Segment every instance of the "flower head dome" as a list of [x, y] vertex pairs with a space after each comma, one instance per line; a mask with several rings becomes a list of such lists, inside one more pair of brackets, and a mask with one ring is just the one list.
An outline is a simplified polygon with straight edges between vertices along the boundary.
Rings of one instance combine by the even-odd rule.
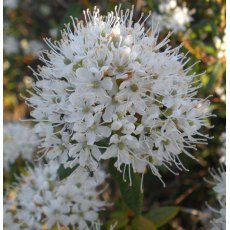
[[100, 193], [96, 190], [96, 186], [101, 184], [105, 178], [105, 174], [101, 171], [97, 171], [97, 179], [88, 177], [84, 172], [84, 168], [79, 167], [76, 174], [72, 174], [66, 178], [60, 181], [58, 177], [58, 165], [48, 165], [43, 166], [41, 165], [34, 168], [28, 168], [28, 174], [19, 179], [19, 182], [15, 188], [16, 192], [16, 199], [9, 201], [5, 201], [4, 208], [5, 215], [4, 222], [4, 226], [9, 227], [13, 224], [21, 229], [42, 229], [42, 226], [48, 229], [53, 229], [53, 227], [58, 226], [72, 227], [81, 230], [87, 230], [99, 223], [98, 211], [103, 209], [106, 203], [98, 198]]
[[36, 127], [37, 131], [45, 140], [42, 144], [46, 158], [71, 167], [76, 165], [96, 167], [101, 159], [116, 158], [115, 168], [122, 171], [124, 166], [132, 167], [135, 172], [144, 174], [146, 167], [150, 168], [153, 174], [161, 178], [157, 167], [163, 165], [168, 168], [174, 162], [180, 169], [184, 168], [178, 156], [182, 153], [192, 157], [187, 150], [195, 148], [194, 144], [204, 142], [207, 137], [198, 131], [204, 126], [208, 126], [206, 118], [210, 116], [208, 99], [199, 99], [196, 94], [199, 87], [195, 73], [191, 73], [192, 66], [187, 68], [185, 66], [189, 60], [184, 55], [179, 53], [180, 47], [172, 48], [168, 46], [169, 36], [158, 43], [158, 31], [152, 28], [145, 30], [142, 18], [137, 22], [133, 22], [133, 10], [122, 11], [119, 6], [113, 11], [102, 17], [96, 7], [92, 13], [88, 9], [85, 13], [85, 21], [74, 21], [63, 30], [61, 40], [53, 42], [46, 38], [46, 42], [51, 50], [43, 52], [39, 57], [45, 64], [39, 67], [37, 72], [33, 71], [37, 81], [34, 86], [35, 94], [27, 100], [33, 109], [31, 114], [38, 123]]

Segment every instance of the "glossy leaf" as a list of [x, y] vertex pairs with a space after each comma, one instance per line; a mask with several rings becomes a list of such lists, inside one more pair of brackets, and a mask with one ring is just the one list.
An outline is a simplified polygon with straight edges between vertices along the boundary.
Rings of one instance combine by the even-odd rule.
[[108, 224], [108, 228], [107, 229], [109, 229], [109, 227], [115, 223], [117, 223], [116, 226], [115, 230], [116, 229], [118, 229], [125, 228], [128, 224], [129, 219], [128, 218], [128, 213], [124, 211], [119, 211], [112, 213], [111, 218], [111, 219]]
[[167, 223], [177, 215], [180, 210], [180, 208], [175, 206], [166, 206], [164, 207], [156, 208], [152, 209], [149, 213], [145, 215], [145, 217], [152, 221], [155, 225], [156, 227], [160, 227]]
[[79, 17], [81, 14], [82, 16], [82, 10], [83, 10], [81, 5], [80, 4], [76, 2], [76, 3], [71, 4], [68, 9], [61, 22], [58, 29], [59, 35], [59, 39], [61, 34], [60, 32], [64, 27], [64, 25], [69, 23], [70, 21], [71, 23], [71, 19], [70, 16], [74, 17], [72, 18]]
[[136, 214], [140, 214], [142, 210], [143, 197], [143, 193], [141, 191], [141, 179], [139, 175], [135, 173], [131, 170], [132, 186], [130, 186], [129, 182], [128, 169], [126, 169], [125, 177], [127, 181], [126, 182], [123, 180], [123, 176], [121, 172], [117, 171], [117, 170], [114, 166], [114, 160], [110, 160], [109, 165], [109, 171], [112, 176], [117, 182], [119, 186], [122, 197], [125, 204]]
[[152, 222], [146, 218], [142, 216], [137, 216], [132, 222], [131, 229], [134, 230], [154, 230], [158, 229], [156, 227], [153, 223], [154, 222]]
[[221, 62], [217, 62], [213, 67], [213, 70], [211, 74], [210, 73], [210, 78], [208, 83], [205, 89], [205, 90], [210, 91], [212, 91], [215, 84], [218, 79], [220, 79], [223, 74], [225, 70], [223, 67], [223, 64]]

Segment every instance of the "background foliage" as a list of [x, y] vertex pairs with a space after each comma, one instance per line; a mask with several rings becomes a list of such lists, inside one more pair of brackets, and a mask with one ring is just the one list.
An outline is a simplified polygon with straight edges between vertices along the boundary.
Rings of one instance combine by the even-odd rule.
[[[201, 60], [194, 68], [195, 72], [202, 73], [201, 78], [203, 85], [199, 92], [202, 99], [212, 94], [211, 100], [213, 112], [216, 116], [211, 118], [210, 123], [215, 127], [208, 131], [213, 138], [209, 140], [208, 146], [198, 146], [198, 150], [192, 153], [197, 157], [198, 162], [188, 159], [185, 155], [182, 159], [189, 172], [185, 171], [181, 172], [179, 177], [162, 170], [163, 177], [166, 184], [166, 188], [155, 178], [149, 173], [145, 176], [144, 183], [143, 206], [141, 210], [142, 194], [136, 194], [123, 184], [117, 172], [110, 171], [111, 175], [116, 179], [107, 181], [111, 185], [106, 194], [114, 204], [109, 212], [102, 213], [102, 217], [108, 225], [116, 220], [118, 221], [117, 229], [188, 229], [204, 229], [210, 218], [210, 214], [205, 202], [215, 205], [214, 195], [211, 191], [209, 186], [202, 178], [209, 178], [208, 167], [218, 167], [220, 157], [219, 152], [223, 144], [220, 139], [221, 134], [225, 131], [225, 95], [226, 83], [225, 54], [221, 54], [216, 44], [218, 39], [223, 40], [225, 35], [225, 1], [219, 0], [197, 0], [193, 1], [177, 1], [181, 5], [185, 3], [192, 12], [193, 20], [184, 32], [177, 32], [170, 37], [172, 46], [184, 43], [183, 53], [190, 52], [191, 63]], [[13, 121], [29, 117], [29, 111], [22, 96], [27, 94], [27, 90], [31, 88], [32, 79], [32, 72], [27, 66], [34, 68], [39, 64], [37, 52], [43, 48], [47, 48], [41, 40], [46, 37], [59, 38], [59, 31], [69, 20], [70, 15], [83, 19], [82, 10], [88, 8], [92, 9], [95, 4], [105, 13], [113, 9], [115, 5], [122, 3], [123, 8], [130, 7], [135, 4], [135, 18], [139, 18], [141, 10], [147, 14], [149, 10], [158, 12], [158, 4], [156, 0], [119, 1], [114, 0], [98, 1], [80, 0], [82, 1], [66, 0], [44, 1], [18, 0], [15, 8], [4, 6], [4, 77], [3, 81], [4, 93], [4, 122]], [[19, 172], [25, 163], [19, 158], [10, 172], [4, 174], [4, 185], [5, 189], [13, 180], [13, 173]], [[169, 32], [165, 30], [160, 33], [160, 39]], [[132, 198], [138, 202], [133, 206]], [[134, 178], [134, 186], [136, 181], [141, 178]], [[120, 185], [120, 192], [116, 184]], [[15, 50], [9, 53], [10, 48]]]

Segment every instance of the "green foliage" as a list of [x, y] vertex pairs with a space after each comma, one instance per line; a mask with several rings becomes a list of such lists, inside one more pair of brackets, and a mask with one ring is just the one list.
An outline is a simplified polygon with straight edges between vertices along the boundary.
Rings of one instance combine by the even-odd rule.
[[138, 216], [132, 221], [131, 228], [133, 230], [157, 230], [156, 226], [149, 220], [146, 218], [142, 216]]
[[180, 209], [179, 207], [175, 206], [164, 206], [166, 207], [155, 208], [149, 211], [148, 214], [145, 215], [146, 218], [150, 220], [154, 223], [156, 227], [160, 227], [164, 225], [170, 221], [172, 219], [179, 213]]
[[72, 168], [65, 168], [63, 167], [65, 166], [61, 165], [58, 170], [58, 174], [61, 181], [62, 180], [70, 175], [78, 166], [79, 165], [77, 165]]
[[70, 5], [61, 22], [58, 28], [58, 39], [60, 39], [61, 35], [61, 31], [65, 26], [65, 25], [69, 24], [71, 20], [70, 16], [74, 17], [72, 18], [78, 17], [82, 15], [82, 10], [83, 12], [82, 6], [77, 2], [75, 2], [71, 4]]
[[225, 68], [223, 68], [223, 63], [222, 63], [219, 61], [215, 63], [212, 67], [212, 72], [211, 72], [209, 80], [205, 88], [205, 90], [210, 91], [208, 92], [212, 92], [213, 90], [214, 85], [217, 83], [218, 79], [220, 79], [220, 77], [224, 74], [225, 70]]
[[[130, 175], [131, 173], [132, 187], [127, 180], [126, 183], [123, 179], [123, 173], [119, 172], [114, 166], [114, 160], [110, 160], [109, 165], [109, 171], [111, 175], [115, 180], [118, 183], [119, 187], [123, 200], [128, 207], [136, 214], [140, 214], [142, 210], [143, 198], [143, 194], [141, 191], [141, 179], [139, 175], [135, 173], [131, 170]], [[125, 179], [129, 178], [128, 171], [127, 169], [125, 173]]]
[[108, 222], [107, 226], [108, 224], [108, 228], [109, 230], [109, 226], [116, 222], [117, 223], [116, 228], [119, 229], [123, 229], [127, 226], [128, 226], [129, 219], [128, 216], [128, 212], [124, 210], [120, 210], [122, 211], [116, 211], [112, 213], [110, 219], [112, 219]]

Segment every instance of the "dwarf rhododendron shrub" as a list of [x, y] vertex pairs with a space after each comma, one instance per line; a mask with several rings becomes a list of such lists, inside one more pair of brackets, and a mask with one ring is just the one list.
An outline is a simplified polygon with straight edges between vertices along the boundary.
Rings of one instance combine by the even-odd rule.
[[80, 168], [77, 169], [76, 174], [72, 174], [66, 178], [60, 181], [58, 174], [59, 165], [39, 165], [34, 168], [35, 169], [29, 168], [27, 174], [19, 178], [15, 188], [16, 198], [6, 200], [4, 204], [4, 229], [52, 229], [57, 226], [59, 230], [61, 226], [72, 229], [81, 229], [79, 230], [94, 229], [98, 224], [100, 227], [99, 215], [99, 211], [103, 209], [106, 205], [105, 201], [100, 200], [99, 196], [102, 191], [97, 191], [95, 186], [102, 184], [105, 178], [105, 174], [101, 171], [97, 170], [97, 182], [95, 182], [94, 178], [90, 178], [84, 173], [84, 169]]
[[184, 169], [179, 157], [183, 153], [192, 158], [194, 157], [188, 151], [195, 148], [196, 143], [204, 143], [207, 137], [198, 130], [208, 125], [206, 118], [210, 116], [209, 107], [209, 100], [197, 97], [197, 90], [200, 86], [195, 73], [191, 73], [193, 66], [185, 67], [189, 60], [180, 51], [181, 46], [173, 48], [169, 46], [169, 36], [158, 42], [158, 31], [154, 28], [145, 29], [144, 24], [147, 19], [140, 18], [138, 22], [133, 22], [133, 10], [122, 11], [118, 6], [114, 11], [102, 16], [96, 7], [93, 12], [88, 11], [84, 12], [85, 17], [84, 21], [75, 20], [62, 31], [62, 38], [58, 41], [45, 40], [50, 49], [40, 54], [40, 58], [43, 63], [34, 74], [37, 80], [33, 87], [35, 91], [27, 102], [33, 109], [31, 115], [37, 123], [36, 130], [43, 139], [41, 147], [47, 160], [57, 162], [67, 167], [73, 167], [79, 165], [96, 169], [100, 161], [112, 158], [116, 160], [114, 165], [119, 171], [132, 170], [143, 175], [148, 167], [154, 175], [162, 179], [157, 166], [164, 166], [170, 170], [170, 166], [174, 164], [180, 169]]

